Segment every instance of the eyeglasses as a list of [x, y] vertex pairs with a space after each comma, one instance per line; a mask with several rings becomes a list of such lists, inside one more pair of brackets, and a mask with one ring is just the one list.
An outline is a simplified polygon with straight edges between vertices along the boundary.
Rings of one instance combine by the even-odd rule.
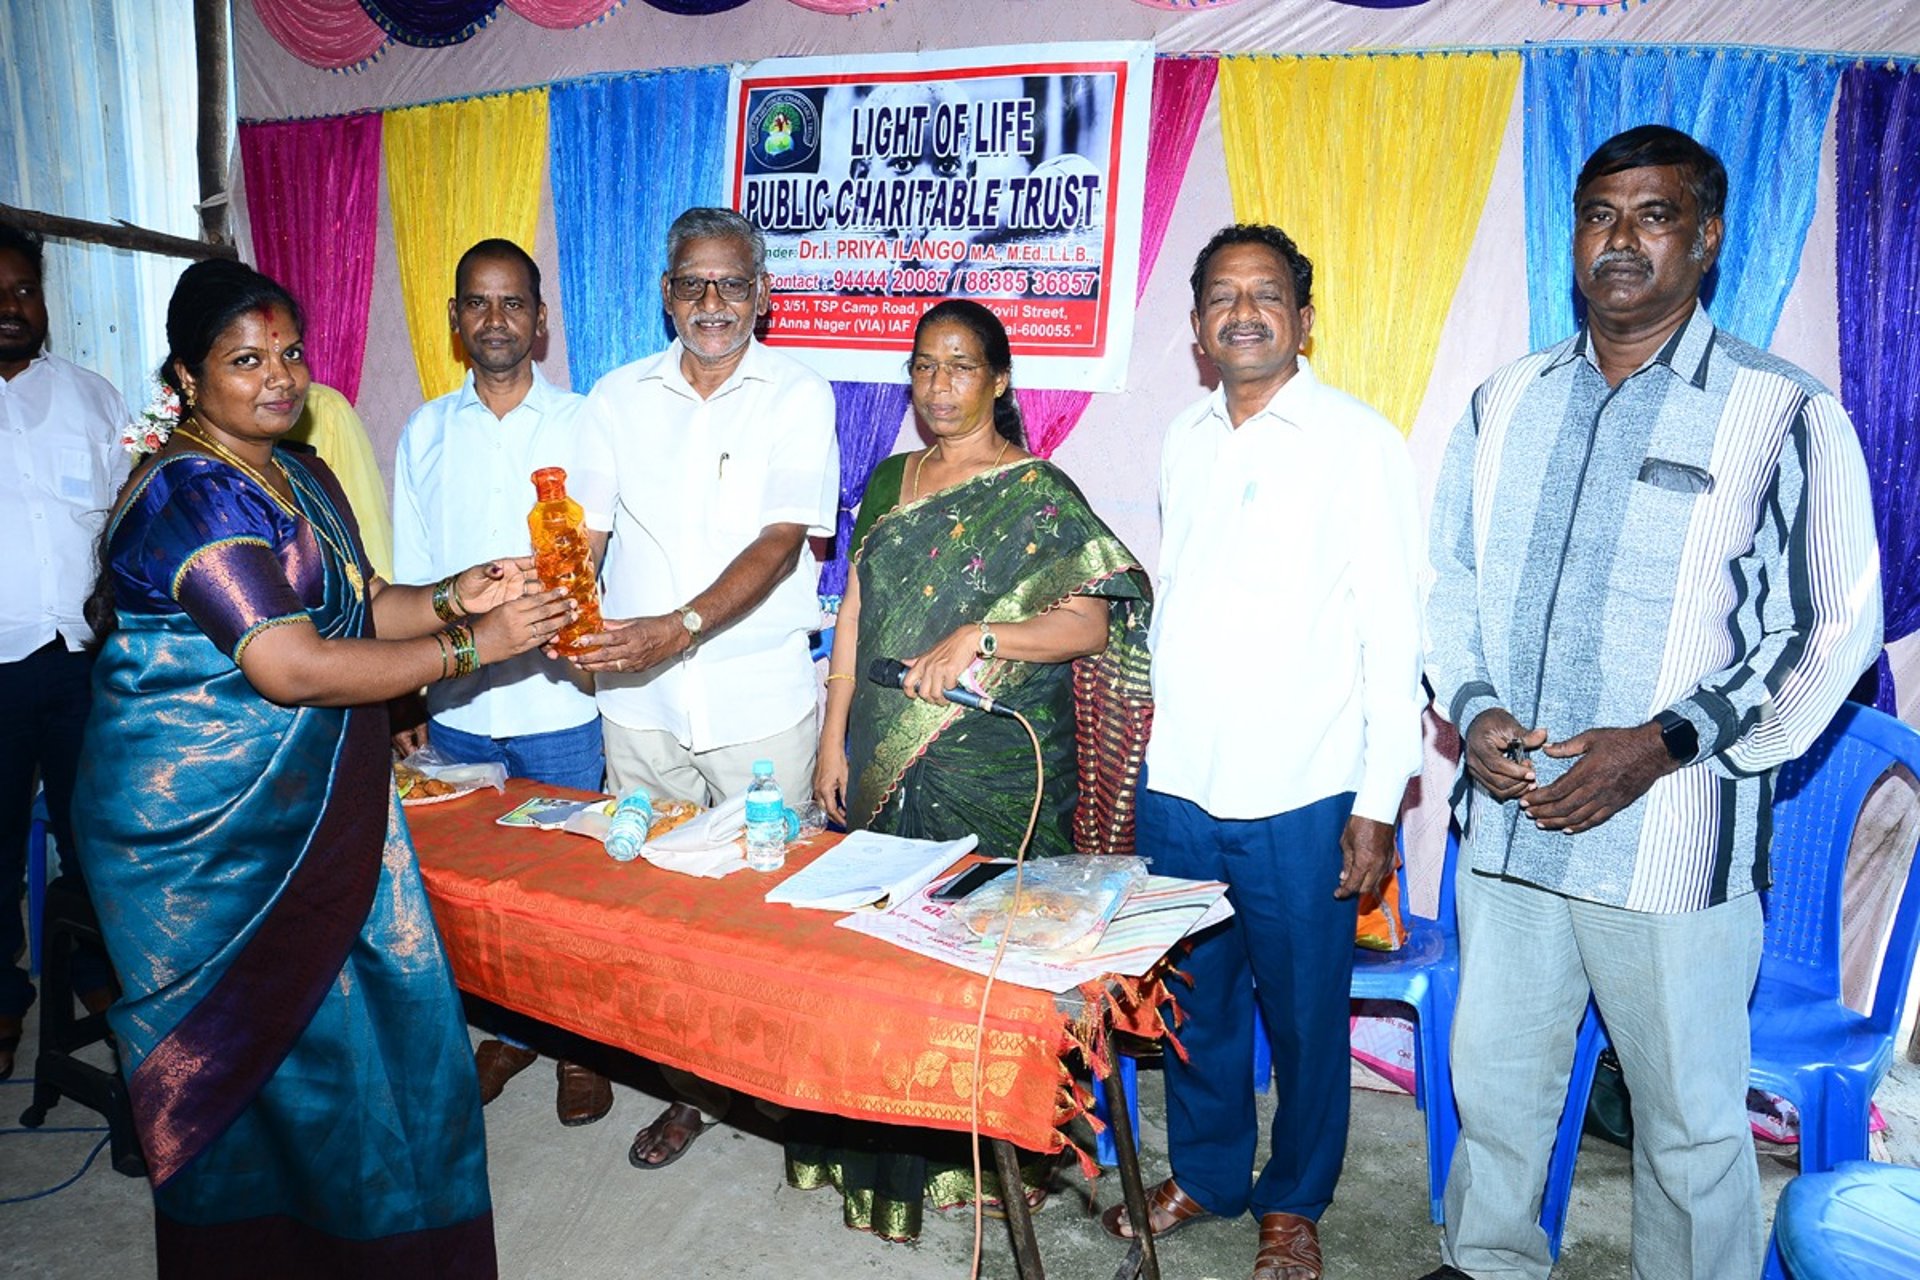
[[676, 276], [670, 278], [669, 285], [673, 297], [681, 301], [696, 302], [703, 300], [710, 284], [718, 292], [722, 300], [729, 302], [741, 302], [747, 300], [752, 294], [756, 281], [750, 278], [733, 277], [715, 278], [692, 276]]
[[952, 383], [972, 382], [986, 372], [986, 366], [978, 363], [937, 361], [927, 358], [915, 357], [908, 360], [907, 369], [911, 378], [917, 381], [931, 381], [937, 372], [944, 371]]

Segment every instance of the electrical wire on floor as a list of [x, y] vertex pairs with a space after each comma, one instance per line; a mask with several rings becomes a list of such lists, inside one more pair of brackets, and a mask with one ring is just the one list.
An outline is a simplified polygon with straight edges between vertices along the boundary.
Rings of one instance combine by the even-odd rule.
[[[1018, 721], [1028, 734], [1033, 746], [1036, 774], [1033, 803], [1025, 833], [1015, 855], [1014, 881], [1007, 920], [986, 975], [976, 1025], [975, 1047], [973, 1052], [969, 1131], [974, 1184], [973, 1243], [970, 1280], [979, 1280], [982, 1258], [984, 1202], [980, 1140], [980, 1114], [982, 1091], [982, 1064], [985, 1024], [991, 993], [1015, 923], [1024, 872], [1024, 860], [1037, 824], [1044, 786], [1044, 762], [1036, 731], [1024, 715], [1000, 703], [998, 708]], [[1009, 1204], [1008, 1197], [1025, 1195], [1025, 1189], [1017, 1175], [1014, 1185], [1000, 1187], [1003, 1204]]]
[[[0, 1206], [17, 1205], [51, 1196], [71, 1186], [87, 1173], [94, 1161], [110, 1141], [108, 1127], [103, 1126], [56, 1126], [33, 1128], [18, 1126], [0, 1128], [0, 1136], [29, 1135], [103, 1134], [76, 1172], [54, 1186], [19, 1196], [0, 1198]], [[3, 1082], [23, 1086], [32, 1085], [31, 1080]]]

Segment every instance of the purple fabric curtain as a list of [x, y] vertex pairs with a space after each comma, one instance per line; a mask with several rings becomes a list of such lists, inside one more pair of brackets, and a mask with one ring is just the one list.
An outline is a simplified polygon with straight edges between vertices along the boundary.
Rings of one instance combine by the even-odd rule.
[[502, 0], [360, 0], [360, 5], [371, 19], [401, 43], [421, 47], [443, 46], [463, 42], [492, 20]]
[[843, 594], [849, 573], [850, 540], [861, 499], [875, 469], [890, 454], [907, 411], [909, 396], [907, 385], [890, 383], [835, 382], [836, 428], [840, 451], [839, 512], [835, 530], [833, 558], [822, 566], [817, 589], [823, 597]]
[[[1860, 436], [1872, 486], [1882, 560], [1886, 639], [1891, 642], [1920, 629], [1920, 445], [1920, 163], [1920, 69], [1855, 64], [1842, 75], [1837, 112], [1837, 186], [1838, 296], [1842, 397]], [[1880, 660], [1879, 708], [1897, 715], [1891, 672], [1884, 653]]]
[[382, 116], [371, 114], [239, 126], [248, 213], [258, 269], [288, 287], [306, 313], [305, 344], [313, 377], [356, 400], [366, 343], [377, 228], [377, 204]]
[[[1218, 72], [1215, 58], [1160, 57], [1155, 64], [1141, 248], [1135, 300], [1142, 296], [1160, 251]], [[1030, 451], [1049, 459], [1078, 423], [1092, 397], [1087, 391], [1017, 389]]]

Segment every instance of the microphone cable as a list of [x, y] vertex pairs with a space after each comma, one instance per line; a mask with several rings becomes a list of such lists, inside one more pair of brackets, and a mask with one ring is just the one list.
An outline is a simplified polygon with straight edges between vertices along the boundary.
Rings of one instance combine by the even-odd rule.
[[[981, 1271], [984, 1215], [980, 1126], [984, 1033], [990, 997], [1009, 942], [1022, 887], [1025, 857], [1035, 830], [1044, 788], [1044, 761], [1037, 733], [1025, 716], [1013, 708], [998, 703], [998, 711], [1018, 721], [1026, 731], [1033, 746], [1035, 769], [1034, 797], [1026, 829], [1015, 855], [1014, 881], [1007, 919], [985, 978], [975, 1029], [969, 1119], [969, 1133], [974, 1184], [973, 1246], [969, 1280], [979, 1280]], [[1012, 1211], [1007, 1197], [1026, 1195], [1016, 1159], [1012, 1186], [1001, 1185], [1003, 1207], [1011, 1219]]]

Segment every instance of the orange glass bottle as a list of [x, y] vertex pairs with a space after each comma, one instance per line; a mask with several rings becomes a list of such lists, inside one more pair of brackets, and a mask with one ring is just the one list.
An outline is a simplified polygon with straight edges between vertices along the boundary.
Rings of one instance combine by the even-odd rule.
[[578, 616], [557, 634], [554, 644], [562, 653], [580, 653], [578, 642], [582, 637], [599, 633], [602, 629], [595, 576], [582, 507], [565, 493], [566, 472], [556, 466], [536, 470], [531, 477], [538, 497], [528, 519], [537, 572], [545, 589], [565, 588], [577, 606]]

